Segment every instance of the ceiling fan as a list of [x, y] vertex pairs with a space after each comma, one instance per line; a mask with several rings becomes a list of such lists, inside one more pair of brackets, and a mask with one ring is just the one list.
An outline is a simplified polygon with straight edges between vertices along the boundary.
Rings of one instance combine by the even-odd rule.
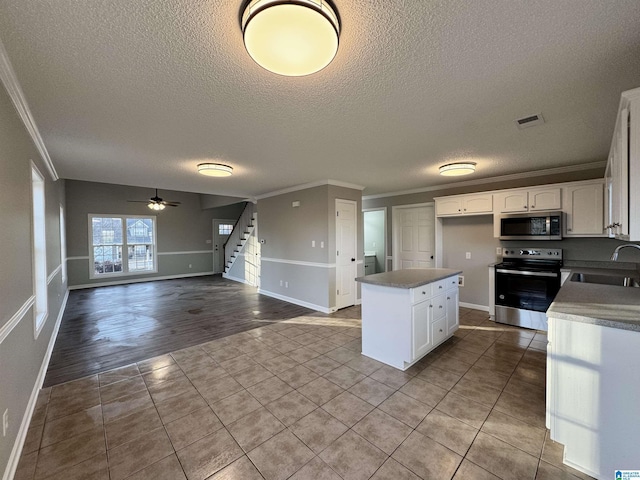
[[147, 200], [137, 201], [139, 200], [128, 200], [128, 202], [137, 203], [146, 203], [149, 208], [156, 211], [162, 210], [167, 206], [175, 207], [179, 206], [181, 202], [177, 202], [165, 201], [158, 196], [158, 190], [156, 187], [155, 192], [155, 196]]

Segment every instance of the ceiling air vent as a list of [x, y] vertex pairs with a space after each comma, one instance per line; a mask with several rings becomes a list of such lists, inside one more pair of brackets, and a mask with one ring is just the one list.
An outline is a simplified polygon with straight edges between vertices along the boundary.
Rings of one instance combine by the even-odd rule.
[[516, 122], [518, 128], [522, 129], [539, 125], [544, 123], [544, 119], [541, 114], [536, 114], [517, 119]]

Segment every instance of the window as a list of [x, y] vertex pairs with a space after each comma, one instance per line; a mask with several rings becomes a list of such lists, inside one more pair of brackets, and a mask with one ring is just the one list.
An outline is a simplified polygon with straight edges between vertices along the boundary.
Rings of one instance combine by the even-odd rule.
[[157, 265], [155, 239], [155, 217], [121, 216], [107, 216], [89, 215], [90, 231], [91, 278], [98, 278], [106, 276], [114, 276], [139, 273], [153, 273], [157, 271]]
[[219, 224], [219, 235], [230, 235], [232, 231], [234, 226], [231, 224]]
[[45, 216], [45, 184], [44, 177], [32, 163], [31, 179], [32, 177], [32, 244], [34, 293], [35, 297], [34, 312], [34, 336], [37, 338], [47, 318], [48, 310], [48, 302], [47, 297], [48, 293], [47, 276], [46, 253]]

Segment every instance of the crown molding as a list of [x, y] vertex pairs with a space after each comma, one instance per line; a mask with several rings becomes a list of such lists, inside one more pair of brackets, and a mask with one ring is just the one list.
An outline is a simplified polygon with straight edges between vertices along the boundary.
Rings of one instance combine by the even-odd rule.
[[295, 186], [275, 191], [255, 196], [254, 198], [258, 200], [293, 192], [303, 190], [320, 186], [329, 185], [353, 189], [362, 191], [365, 187], [363, 186], [335, 180], [328, 179]]
[[491, 177], [460, 182], [453, 182], [429, 187], [371, 195], [366, 195], [361, 198], [364, 200], [370, 200], [374, 199], [435, 191], [453, 188], [487, 184], [506, 181], [550, 175], [559, 174], [606, 167], [607, 161], [598, 161], [576, 165], [566, 166], [513, 174]]
[[5, 48], [0, 39], [0, 80], [4, 85], [24, 125], [32, 139], [46, 167], [54, 181], [60, 178], [57, 173], [29, 107], [25, 97], [12, 66]]

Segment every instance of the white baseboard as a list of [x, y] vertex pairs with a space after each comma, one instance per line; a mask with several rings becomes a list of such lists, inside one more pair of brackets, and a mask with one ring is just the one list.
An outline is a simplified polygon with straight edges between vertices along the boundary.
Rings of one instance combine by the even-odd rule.
[[458, 306], [463, 307], [482, 311], [489, 312], [489, 308], [488, 306], [473, 304], [464, 302], [460, 302]]
[[329, 308], [303, 301], [295, 298], [289, 297], [272, 292], [259, 289], [258, 293], [274, 298], [281, 300], [311, 309], [325, 313], [333, 313], [338, 309], [334, 308]]
[[125, 279], [113, 281], [69, 286], [69, 290], [92, 288], [104, 286], [108, 286], [123, 285], [127, 284], [149, 282], [159, 280], [167, 280], [183, 278], [202, 276], [214, 275], [213, 270], [208, 272], [202, 272], [187, 274], [169, 275], [135, 279]]
[[222, 277], [226, 279], [234, 281], [245, 284], [247, 285], [256, 287], [256, 285], [252, 284], [245, 279], [238, 277], [233, 276], [226, 273], [222, 273]]
[[67, 289], [60, 307], [59, 313], [42, 362], [38, 375], [28, 402], [26, 410], [21, 422], [17, 437], [15, 441], [6, 467], [3, 475], [2, 480], [11, 480], [15, 475], [29, 427], [40, 389], [41, 389], [44, 381], [50, 359], [66, 306], [69, 294], [69, 290]]

